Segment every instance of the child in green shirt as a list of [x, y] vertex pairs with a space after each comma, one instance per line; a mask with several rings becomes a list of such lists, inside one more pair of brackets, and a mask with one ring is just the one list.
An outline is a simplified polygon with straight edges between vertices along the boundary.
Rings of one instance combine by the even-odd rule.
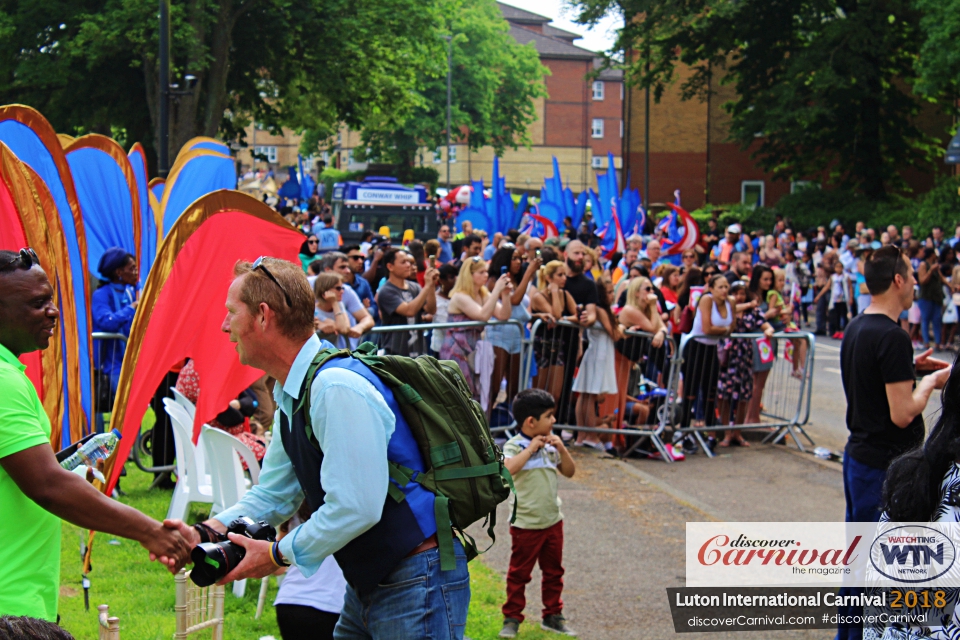
[[513, 414], [521, 431], [504, 445], [505, 465], [513, 477], [516, 490], [516, 521], [511, 527], [512, 549], [507, 581], [507, 600], [503, 607], [504, 624], [499, 637], [515, 638], [523, 617], [525, 585], [530, 581], [533, 567], [539, 562], [542, 574], [543, 620], [540, 628], [572, 636], [576, 635], [566, 624], [562, 614], [563, 569], [562, 565], [563, 525], [557, 488], [558, 484], [557, 471], [570, 479], [575, 473], [575, 464], [560, 437], [552, 433], [555, 416], [555, 401], [549, 393], [540, 389], [527, 389], [517, 394], [513, 403]]

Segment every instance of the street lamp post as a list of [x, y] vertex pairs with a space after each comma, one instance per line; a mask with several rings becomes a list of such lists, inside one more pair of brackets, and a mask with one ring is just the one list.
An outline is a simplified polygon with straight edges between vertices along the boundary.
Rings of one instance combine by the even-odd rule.
[[158, 116], [159, 120], [158, 153], [158, 175], [163, 178], [167, 177], [169, 170], [169, 110], [170, 88], [170, 0], [160, 0], [159, 5], [160, 28], [159, 33], [159, 95]]
[[450, 168], [451, 130], [451, 111], [452, 81], [452, 35], [443, 36], [448, 45], [447, 50], [447, 61], [448, 65], [447, 74], [447, 95], [446, 118], [446, 181], [448, 194], [451, 189]]

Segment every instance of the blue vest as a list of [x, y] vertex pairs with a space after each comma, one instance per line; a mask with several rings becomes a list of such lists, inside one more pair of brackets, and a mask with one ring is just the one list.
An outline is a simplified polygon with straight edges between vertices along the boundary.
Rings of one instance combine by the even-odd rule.
[[[402, 503], [387, 494], [380, 521], [334, 554], [347, 582], [360, 594], [368, 594], [393, 570], [397, 563], [428, 538], [437, 532], [434, 510], [434, 494], [413, 482], [402, 488], [391, 478], [391, 482], [406, 495]], [[307, 435], [305, 406], [301, 406], [292, 416], [292, 426], [281, 411], [281, 440], [304, 492], [311, 514], [322, 506], [325, 496], [321, 474], [323, 455], [316, 442]], [[388, 445], [387, 460], [420, 472], [425, 470], [419, 448], [392, 392], [366, 365], [354, 358], [332, 358], [317, 371], [333, 367], [345, 368], [367, 379], [383, 397], [396, 419], [395, 430]], [[300, 394], [310, 393], [311, 379], [305, 379]]]

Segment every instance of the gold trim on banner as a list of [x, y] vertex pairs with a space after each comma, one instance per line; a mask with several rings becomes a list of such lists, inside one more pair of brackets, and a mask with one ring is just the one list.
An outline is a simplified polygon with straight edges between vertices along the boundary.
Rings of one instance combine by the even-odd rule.
[[[179, 159], [179, 157], [187, 152], [194, 150], [194, 146], [201, 143], [214, 143], [225, 147], [229, 149], [229, 145], [212, 137], [204, 136], [196, 136], [196, 137], [189, 139], [181, 148], [175, 161]], [[215, 151], [208, 149], [206, 150]]]
[[[295, 229], [276, 212], [255, 198], [234, 190], [219, 190], [203, 196], [188, 206], [160, 244], [157, 257], [143, 288], [131, 329], [120, 375], [110, 426], [122, 431], [127, 409], [131, 384], [142, 344], [154, 307], [169, 276], [180, 251], [191, 236], [207, 219], [220, 212], [241, 212], [287, 229]], [[108, 461], [105, 475], [109, 480], [117, 456], [112, 456]]]
[[[81, 212], [69, 166], [57, 135], [48, 121], [37, 110], [25, 105], [13, 104], [0, 107], [0, 121], [13, 120], [29, 127], [41, 140], [56, 165], [71, 211], [78, 241], [82, 273], [81, 280], [83, 288], [81, 292], [73, 291], [73, 278], [61, 280], [70, 287], [68, 292], [74, 295], [82, 295], [86, 303], [84, 306], [87, 312], [86, 327], [91, 328], [89, 272], [87, 261], [87, 248]], [[70, 411], [71, 426], [71, 433], [85, 431], [92, 416], [86, 416], [82, 410], [78, 412]], [[93, 363], [93, 355], [92, 338], [89, 332], [86, 336], [78, 336], [78, 340], [86, 340], [90, 363], [91, 399], [92, 403]], [[79, 376], [79, 360], [76, 364], [76, 375]]]
[[62, 148], [66, 149], [76, 138], [68, 134], [58, 133], [57, 137], [62, 147]]
[[210, 156], [228, 159], [232, 161], [231, 157], [215, 151], [204, 149], [197, 149], [179, 154], [170, 171], [166, 180], [162, 199], [160, 205], [160, 214], [158, 218], [158, 237], [164, 235], [164, 224], [165, 212], [170, 196], [174, 189], [175, 185], [180, 173], [190, 161], [196, 158]]
[[162, 219], [162, 212], [160, 200], [158, 200], [153, 192], [153, 188], [158, 184], [166, 184], [166, 178], [156, 177], [148, 181], [148, 193], [149, 201], [153, 215], [155, 224], [157, 228], [157, 250], [159, 254], [159, 245], [163, 238]]
[[89, 134], [75, 139], [71, 144], [64, 149], [66, 156], [74, 151], [85, 148], [96, 149], [105, 153], [116, 162], [124, 176], [131, 195], [132, 207], [132, 217], [136, 259], [138, 266], [141, 265], [141, 216], [139, 198], [139, 191], [134, 173], [127, 154], [117, 142], [111, 138], [98, 134]]
[[[23, 227], [27, 244], [34, 249], [54, 289], [54, 302], [60, 309], [60, 304], [67, 302], [70, 296], [61, 296], [57, 284], [63, 266], [61, 256], [65, 255], [65, 247], [57, 213], [55, 202], [37, 174], [25, 164], [4, 144], [0, 141], [0, 177], [11, 194]], [[54, 449], [58, 450], [62, 441], [62, 427], [64, 414], [63, 363], [64, 346], [63, 337], [71, 332], [76, 336], [76, 322], [62, 327], [58, 326], [47, 348], [41, 352], [41, 368], [42, 404], [51, 424], [51, 443]], [[47, 211], [52, 212], [57, 222], [55, 229], [49, 229]], [[68, 318], [72, 312], [72, 300], [69, 308], [64, 304], [63, 315]], [[79, 392], [79, 379], [76, 388]]]

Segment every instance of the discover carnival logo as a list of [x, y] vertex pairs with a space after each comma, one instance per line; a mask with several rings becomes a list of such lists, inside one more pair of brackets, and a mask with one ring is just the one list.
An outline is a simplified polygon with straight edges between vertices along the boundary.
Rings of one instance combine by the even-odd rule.
[[883, 532], [871, 544], [869, 557], [873, 568], [882, 575], [891, 580], [903, 583], [928, 582], [946, 574], [953, 566], [956, 559], [956, 548], [951, 538], [934, 528], [912, 525], [892, 528]]
[[960, 588], [960, 563], [956, 559], [960, 548], [960, 523], [920, 523], [898, 522], [876, 523], [812, 522], [772, 523], [727, 522], [688, 522], [686, 528], [686, 587], [880, 586], [915, 585]]

